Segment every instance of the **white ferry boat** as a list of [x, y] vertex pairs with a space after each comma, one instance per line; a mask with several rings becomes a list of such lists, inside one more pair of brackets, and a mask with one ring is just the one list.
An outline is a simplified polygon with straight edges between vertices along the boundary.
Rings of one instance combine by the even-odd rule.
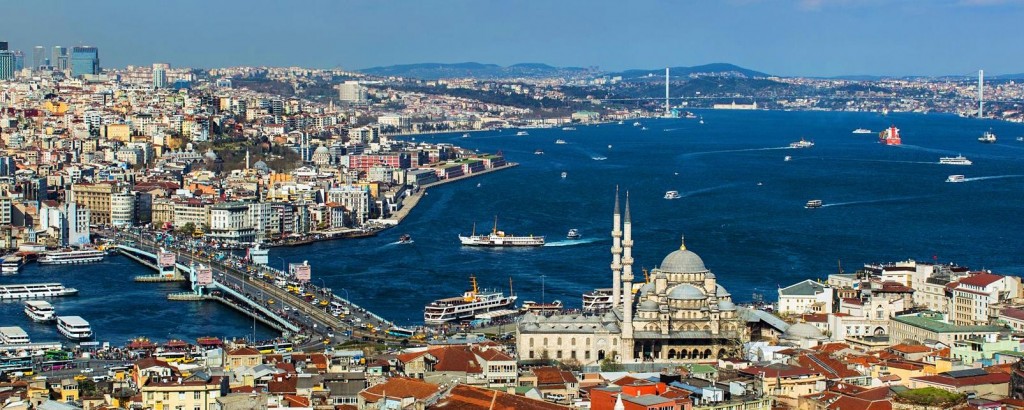
[[12, 275], [18, 273], [21, 267], [24, 263], [24, 258], [20, 256], [16, 255], [10, 255], [5, 257], [4, 256], [2, 263], [0, 263], [0, 274], [7, 275]]
[[544, 155], [544, 151], [540, 149], [536, 149], [534, 153], [536, 155]]
[[26, 284], [6, 285], [0, 286], [0, 300], [23, 299], [39, 298], [65, 296], [77, 294], [78, 290], [74, 288], [67, 288], [58, 283], [43, 283], [41, 284]]
[[955, 165], [972, 165], [972, 161], [968, 160], [965, 156], [959, 155], [955, 157], [941, 157], [939, 161], [940, 164]]
[[613, 288], [599, 288], [589, 292], [583, 293], [582, 298], [582, 310], [591, 312], [607, 310], [613, 308], [613, 303], [612, 299], [613, 295]]
[[519, 131], [514, 135], [519, 136], [527, 136], [529, 135], [527, 131]]
[[996, 135], [992, 132], [990, 131], [986, 131], [982, 136], [978, 138], [978, 141], [984, 143], [993, 143], [997, 141]]
[[453, 297], [436, 300], [427, 305], [424, 310], [424, 322], [429, 325], [436, 325], [459, 320], [471, 319], [478, 314], [513, 306], [517, 298], [514, 294], [506, 297], [501, 291], [480, 291], [477, 286], [476, 277], [471, 276], [473, 289], [466, 292], [460, 297]]
[[820, 208], [824, 205], [823, 204], [821, 200], [810, 200], [805, 204], [805, 208], [809, 209]]
[[949, 177], [948, 175], [946, 182], [953, 183], [958, 183], [965, 182], [965, 176], [963, 175], [950, 175]]
[[574, 127], [563, 127], [562, 130], [565, 131], [574, 131], [577, 129]]
[[814, 143], [812, 141], [808, 141], [801, 137], [800, 141], [794, 142], [789, 144], [789, 147], [792, 148], [796, 149], [803, 148], [809, 148], [814, 146]]
[[862, 128], [858, 128], [854, 130], [851, 132], [854, 134], [871, 134], [874, 132], [870, 130]]
[[53, 251], [45, 253], [39, 259], [39, 264], [69, 264], [90, 263], [102, 261], [106, 253], [93, 249], [74, 250], [66, 249], [65, 250]]
[[56, 319], [55, 311], [52, 305], [48, 302], [40, 300], [29, 300], [24, 302], [25, 307], [24, 312], [29, 318], [36, 322], [48, 322]]
[[557, 139], [555, 142], [555, 144], [562, 145], [566, 144], [566, 141], [561, 139]]
[[581, 235], [578, 230], [579, 229], [573, 228], [568, 231], [567, 235], [567, 239], [575, 240], [576, 239], [581, 239]]
[[475, 235], [475, 223], [473, 233], [469, 236], [459, 235], [460, 243], [465, 246], [507, 247], [519, 247], [542, 246], [545, 242], [544, 236], [516, 236], [507, 234], [503, 231], [497, 230], [497, 218], [495, 218], [495, 223], [491, 233], [488, 235]]
[[681, 198], [681, 197], [678, 191], [671, 190], [673, 191], [667, 191], [664, 196], [665, 199], [677, 199]]
[[79, 316], [62, 316], [57, 318], [57, 327], [59, 332], [65, 337], [72, 340], [86, 340], [93, 337], [93, 333], [88, 322]]
[[546, 314], [553, 313], [558, 313], [562, 311], [563, 307], [563, 303], [559, 300], [547, 303], [540, 303], [533, 301], [524, 301], [523, 305], [520, 311], [524, 313]]
[[9, 345], [16, 344], [27, 344], [31, 343], [30, 339], [25, 331], [21, 327], [13, 326], [8, 327], [0, 327], [0, 344], [5, 344]]

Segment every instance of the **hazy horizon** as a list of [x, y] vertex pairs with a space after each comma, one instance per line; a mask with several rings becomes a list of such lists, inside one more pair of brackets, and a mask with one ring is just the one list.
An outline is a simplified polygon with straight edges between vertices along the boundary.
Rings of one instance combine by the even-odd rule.
[[263, 0], [214, 2], [188, 0], [172, 3], [128, 2], [123, 0], [95, 3], [44, 0], [4, 4], [9, 16], [0, 37], [31, 60], [32, 47], [42, 44], [48, 57], [53, 46], [93, 45], [100, 48], [101, 66], [112, 67], [168, 62], [177, 67], [290, 66], [356, 69], [404, 64], [477, 62], [505, 66], [520, 63], [541, 63], [559, 67], [598, 67], [604, 71], [727, 63], [774, 75], [800, 77], [969, 75], [981, 68], [991, 75], [1024, 73], [1024, 47], [1014, 29], [1024, 17], [1024, 0], [940, 0], [925, 2], [868, 0], [728, 0], [720, 2], [670, 2], [654, 0], [625, 3], [607, 0], [554, 2], [457, 0], [446, 2], [340, 2], [325, 0], [286, 3]]

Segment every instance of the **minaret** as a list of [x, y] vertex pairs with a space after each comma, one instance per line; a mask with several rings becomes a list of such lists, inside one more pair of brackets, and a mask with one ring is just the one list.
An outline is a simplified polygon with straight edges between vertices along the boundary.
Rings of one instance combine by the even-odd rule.
[[670, 71], [669, 67], [666, 67], [665, 76], [665, 117], [667, 118], [671, 117], [670, 105], [669, 100], [669, 83], [670, 79], [669, 77]]
[[983, 118], [983, 104], [984, 82], [984, 71], [979, 69], [978, 74], [978, 119]]
[[618, 306], [622, 300], [621, 295], [621, 273], [622, 269], [621, 260], [622, 251], [621, 242], [622, 237], [618, 187], [616, 187], [615, 204], [613, 216], [613, 230], [611, 234], [613, 239], [613, 244], [611, 251], [613, 259], [611, 266], [613, 278], [613, 289], [612, 302], [613, 309]]
[[247, 149], [246, 151], [245, 160], [245, 168], [246, 170], [250, 169], [250, 153]]
[[623, 310], [624, 322], [622, 328], [622, 337], [632, 339], [632, 302], [633, 304], [632, 285], [633, 278], [632, 269], [633, 259], [631, 255], [631, 250], [633, 242], [631, 238], [631, 220], [629, 198], [629, 194], [627, 190], [625, 202], [625, 213], [623, 227], [623, 253], [622, 260], [623, 270], [621, 278], [623, 282], [623, 290], [625, 298], [623, 305]]

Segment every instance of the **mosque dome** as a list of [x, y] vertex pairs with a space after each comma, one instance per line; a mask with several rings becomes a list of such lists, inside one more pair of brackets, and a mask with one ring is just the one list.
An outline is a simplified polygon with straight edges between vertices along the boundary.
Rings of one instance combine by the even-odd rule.
[[706, 298], [703, 292], [694, 286], [687, 284], [682, 284], [675, 287], [668, 293], [667, 298], [675, 300], [702, 300]]
[[641, 296], [644, 296], [648, 294], [653, 291], [654, 291], [655, 287], [654, 283], [653, 282], [649, 282], [640, 287], [640, 288], [637, 293]]
[[816, 327], [807, 323], [797, 323], [790, 326], [783, 334], [782, 338], [795, 339], [814, 339], [822, 337], [821, 331]]
[[329, 149], [325, 146], [321, 145], [314, 151], [314, 154], [330, 154], [330, 153]]
[[736, 310], [736, 306], [730, 301], [726, 300], [723, 300], [718, 302], [718, 306], [719, 310], [724, 311], [732, 311]]
[[639, 303], [638, 311], [658, 311], [659, 307], [658, 303], [651, 300], [647, 300]]
[[261, 171], [269, 171], [269, 167], [266, 162], [265, 162], [261, 160], [256, 162], [253, 166], [253, 168], [254, 168]]
[[204, 157], [210, 159], [210, 160], [214, 160], [218, 158], [218, 157], [215, 152], [211, 149], [208, 149], [206, 153], [205, 152]]
[[701, 258], [693, 252], [686, 249], [684, 242], [678, 250], [672, 252], [664, 258], [659, 269], [664, 272], [677, 273], [702, 273], [707, 271]]
[[731, 295], [722, 285], [718, 284], [716, 284], [716, 296], [719, 297], [731, 297]]

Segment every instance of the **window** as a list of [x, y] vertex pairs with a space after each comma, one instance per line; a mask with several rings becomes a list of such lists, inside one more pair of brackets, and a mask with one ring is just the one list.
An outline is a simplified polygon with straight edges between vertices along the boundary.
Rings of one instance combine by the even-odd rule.
[[562, 352], [563, 351], [559, 350], [556, 353], [556, 358], [561, 359], [562, 357]]
[[201, 398], [201, 393], [197, 391], [198, 392], [194, 392], [194, 400], [200, 400]]
[[590, 360], [591, 356], [589, 349], [588, 351], [585, 351], [584, 356], [586, 360]]

